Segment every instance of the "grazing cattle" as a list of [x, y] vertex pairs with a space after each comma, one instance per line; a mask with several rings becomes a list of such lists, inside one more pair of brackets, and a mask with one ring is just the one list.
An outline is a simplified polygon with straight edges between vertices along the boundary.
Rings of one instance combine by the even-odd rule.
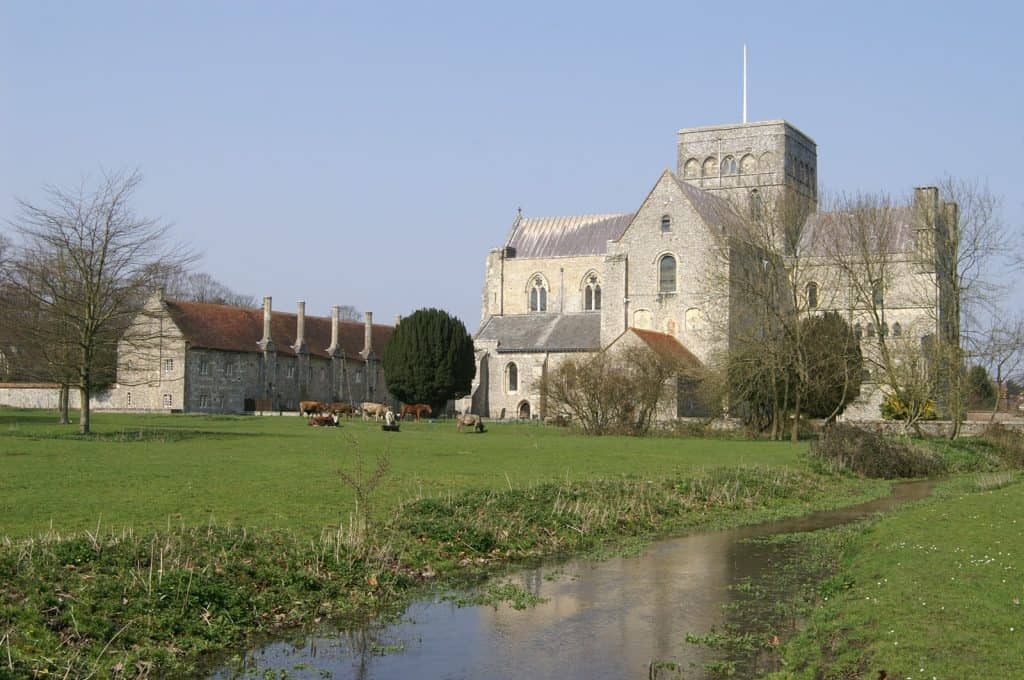
[[426, 404], [402, 404], [400, 414], [401, 418], [405, 420], [406, 416], [414, 415], [418, 421], [423, 415], [429, 416], [432, 415], [432, 409], [430, 405]]
[[337, 426], [338, 424], [336, 416], [332, 415], [315, 415], [308, 420], [308, 425], [314, 427], [330, 427]]
[[299, 410], [303, 415], [310, 416], [324, 414], [328, 412], [328, 407], [325, 403], [318, 401], [299, 401]]
[[461, 432], [465, 426], [471, 426], [475, 432], [479, 433], [484, 431], [482, 419], [479, 415], [473, 414], [463, 414], [456, 417], [457, 425], [457, 430]]
[[373, 416], [376, 421], [382, 418], [389, 409], [386, 404], [370, 402], [363, 402], [361, 405], [363, 420], [368, 420], [369, 416]]
[[330, 406], [330, 412], [336, 416], [344, 415], [348, 418], [356, 414], [357, 409], [353, 405], [346, 402], [333, 402]]

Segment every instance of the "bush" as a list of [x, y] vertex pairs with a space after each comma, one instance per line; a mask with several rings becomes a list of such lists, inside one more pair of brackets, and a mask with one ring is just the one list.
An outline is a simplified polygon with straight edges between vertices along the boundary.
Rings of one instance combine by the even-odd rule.
[[1024, 467], [1024, 438], [1022, 434], [995, 422], [988, 426], [982, 433], [981, 438], [992, 447], [996, 449], [997, 453], [1007, 466], [1013, 468], [1019, 468]]
[[[882, 418], [888, 420], [906, 420], [911, 410], [910, 405], [906, 404], [896, 394], [888, 394], [880, 406]], [[920, 420], [933, 420], [937, 419], [937, 414], [935, 403], [931, 400], [927, 400], [920, 406]]]
[[822, 437], [811, 444], [808, 455], [816, 466], [827, 472], [849, 471], [864, 477], [891, 479], [932, 476], [946, 471], [946, 465], [941, 456], [934, 452], [846, 424], [836, 424], [826, 430]]

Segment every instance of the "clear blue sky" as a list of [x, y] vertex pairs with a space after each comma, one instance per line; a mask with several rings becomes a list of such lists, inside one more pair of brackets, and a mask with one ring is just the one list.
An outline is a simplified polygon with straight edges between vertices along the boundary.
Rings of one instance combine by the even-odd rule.
[[985, 180], [1004, 201], [1004, 218], [1017, 228], [1024, 220], [1024, 94], [1020, 42], [1024, 13], [1019, 2], [751, 3], [537, 3], [35, 2], [0, 3], [0, 219], [14, 216], [14, 197], [37, 198], [44, 183], [71, 184], [100, 169], [140, 168], [145, 178], [137, 209], [174, 223], [175, 234], [205, 255], [200, 267], [242, 293], [274, 296], [275, 308], [290, 311], [303, 298], [310, 313], [327, 315], [331, 304], [351, 304], [386, 321], [425, 305], [449, 309], [476, 330], [486, 251], [502, 243], [518, 205], [531, 216], [635, 210], [664, 167], [674, 167], [675, 133], [682, 127], [733, 122], [740, 118], [741, 44], [750, 45], [749, 119], [787, 119], [817, 141], [820, 179], [827, 191], [884, 191], [899, 194], [948, 174]]

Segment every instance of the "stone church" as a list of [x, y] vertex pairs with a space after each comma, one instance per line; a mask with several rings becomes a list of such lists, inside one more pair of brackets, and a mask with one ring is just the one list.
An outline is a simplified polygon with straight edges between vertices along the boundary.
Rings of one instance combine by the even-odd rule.
[[[545, 418], [539, 386], [542, 377], [569, 356], [601, 351], [623, 342], [640, 342], [698, 364], [708, 364], [724, 354], [753, 302], [712, 269], [720, 266], [720, 235], [732, 229], [744, 210], [754, 210], [766, 200], [800, 199], [814, 207], [817, 199], [817, 149], [814, 141], [790, 123], [781, 120], [682, 129], [678, 134], [676, 171], [664, 170], [635, 212], [549, 217], [517, 215], [503, 245], [488, 252], [483, 290], [481, 325], [474, 339], [478, 367], [469, 409], [490, 418]], [[811, 311], [834, 309], [864, 327], [855, 303], [843, 290], [849, 286], [821, 260], [806, 265], [821, 268], [820, 280], [807, 285]], [[891, 324], [922, 336], [934, 332], [935, 309], [921, 309], [921, 297], [899, 289], [906, 284], [894, 279], [889, 285]], [[908, 255], [908, 274], [915, 285], [934, 286], [934, 277], [912, 263], [919, 259]], [[863, 390], [865, 417], [877, 416], [878, 391]], [[911, 209], [905, 209], [907, 239], [900, 245], [912, 255], [915, 245]], [[918, 189], [915, 202], [939, 202], [935, 189]], [[681, 400], [676, 416], [688, 415]], [[819, 230], [828, 222], [814, 214]], [[738, 260], [729, 259], [725, 267], [738, 267]]]

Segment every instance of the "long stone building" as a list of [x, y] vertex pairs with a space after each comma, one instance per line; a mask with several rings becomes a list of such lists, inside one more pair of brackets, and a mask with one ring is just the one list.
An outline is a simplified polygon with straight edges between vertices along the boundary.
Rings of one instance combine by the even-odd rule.
[[[722, 244], [769, 206], [807, 204], [813, 223], [804, 232], [810, 236], [838, 226], [829, 214], [817, 214], [817, 146], [811, 138], [789, 123], [781, 120], [683, 129], [678, 134], [676, 171], [664, 170], [635, 211], [612, 214], [586, 214], [564, 217], [528, 217], [519, 212], [504, 243], [487, 254], [480, 328], [475, 337], [478, 371], [468, 408], [491, 418], [545, 416], [539, 385], [541, 378], [569, 356], [604, 351], [633, 329], [644, 331], [643, 339], [708, 366], [726, 355], [755, 314], [758, 302], [735, 282], [760, 263], [764, 253]], [[900, 250], [881, 282], [890, 311], [888, 323], [914, 342], [936, 333], [948, 301], [935, 275], [934, 246], [939, 222], [925, 218], [939, 214], [948, 215], [955, 229], [955, 207], [941, 202], [935, 188], [917, 190], [914, 205], [901, 208], [902, 236], [887, 245]], [[807, 281], [801, 312], [840, 311], [867, 337], [886, 329], [872, 329], [868, 315], [851, 292], [853, 282], [817, 249], [800, 248], [801, 265], [818, 277]], [[878, 418], [879, 391], [868, 386], [861, 404], [848, 412]], [[676, 416], [691, 415], [681, 398]]]
[[159, 292], [148, 301], [119, 345], [117, 384], [105, 401], [105, 407], [129, 410], [179, 410], [189, 412], [230, 413], [257, 411], [296, 410], [300, 400], [363, 402], [370, 401], [391, 402], [378, 357], [393, 334], [394, 326], [374, 324], [368, 311], [364, 323], [339, 320], [339, 307], [334, 307], [330, 318], [305, 315], [305, 302], [299, 302], [295, 314], [273, 311], [271, 297], [263, 298], [263, 310], [167, 299]]

